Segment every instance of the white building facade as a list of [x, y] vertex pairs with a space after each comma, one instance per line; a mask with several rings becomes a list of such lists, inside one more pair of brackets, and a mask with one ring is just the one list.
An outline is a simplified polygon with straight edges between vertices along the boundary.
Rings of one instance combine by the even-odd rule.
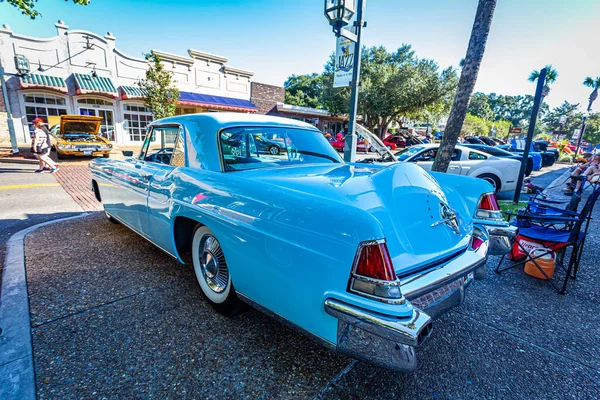
[[[0, 30], [0, 59], [5, 70], [5, 80], [13, 122], [18, 142], [28, 142], [30, 138], [30, 128], [32, 120], [39, 117], [48, 122], [55, 121], [57, 116], [69, 114], [102, 116], [101, 134], [118, 144], [131, 145], [140, 143], [143, 139], [145, 128], [152, 120], [152, 113], [144, 106], [143, 93], [136, 83], [145, 76], [148, 63], [145, 59], [127, 55], [116, 49], [116, 39], [110, 32], [103, 36], [80, 30], [71, 30], [60, 20], [56, 25], [57, 36], [43, 39], [16, 34], [6, 24]], [[175, 83], [181, 94], [176, 114], [183, 114], [210, 111], [256, 112], [257, 108], [250, 102], [252, 72], [227, 66], [228, 58], [190, 49], [186, 56], [152, 50], [173, 74]], [[29, 60], [30, 71], [26, 74], [20, 74], [14, 57]], [[8, 139], [8, 131], [0, 133], [0, 139]]]

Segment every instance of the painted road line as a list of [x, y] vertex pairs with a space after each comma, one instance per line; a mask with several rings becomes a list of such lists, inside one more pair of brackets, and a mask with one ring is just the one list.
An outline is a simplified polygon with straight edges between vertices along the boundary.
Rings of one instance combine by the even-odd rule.
[[30, 184], [10, 185], [0, 186], [0, 190], [22, 189], [30, 188], [45, 187], [53, 187], [62, 186], [58, 183], [41, 183], [39, 184]]

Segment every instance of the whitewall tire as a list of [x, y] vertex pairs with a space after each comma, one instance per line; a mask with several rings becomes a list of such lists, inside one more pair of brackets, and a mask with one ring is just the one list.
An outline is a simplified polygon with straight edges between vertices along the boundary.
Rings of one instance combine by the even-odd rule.
[[203, 294], [215, 310], [223, 315], [230, 316], [237, 314], [242, 308], [242, 304], [235, 293], [226, 260], [219, 242], [214, 234], [209, 228], [199, 225], [195, 230], [192, 243], [192, 260], [195, 274], [201, 290]]

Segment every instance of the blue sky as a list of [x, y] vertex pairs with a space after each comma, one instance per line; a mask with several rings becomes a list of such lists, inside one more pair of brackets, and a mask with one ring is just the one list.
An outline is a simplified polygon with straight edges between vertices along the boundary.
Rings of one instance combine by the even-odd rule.
[[[61, 18], [72, 29], [83, 29], [102, 34], [110, 30], [117, 38], [116, 47], [134, 57], [152, 48], [184, 55], [191, 48], [228, 57], [231, 66], [254, 71], [256, 81], [279, 85], [290, 75], [322, 71], [323, 65], [334, 48], [335, 40], [323, 14], [323, 0], [161, 0], [157, 1], [109, 0], [92, 0], [90, 5], [82, 7], [60, 0], [38, 0], [37, 7], [43, 16], [33, 22], [5, 3], [0, 3], [0, 24], [8, 23], [16, 33], [41, 37], [50, 37], [56, 34], [54, 23]], [[534, 86], [525, 79], [531, 71], [551, 62], [558, 71], [559, 77], [547, 101], [553, 107], [565, 100], [586, 104], [590, 91], [581, 84], [586, 75], [600, 76], [600, 53], [597, 49], [600, 36], [600, 2], [593, 0], [498, 0], [487, 49], [479, 76], [476, 90], [506, 94], [526, 94], [534, 92]], [[478, 0], [367, 0], [365, 42], [368, 46], [383, 45], [390, 50], [396, 49], [403, 43], [410, 43], [420, 57], [435, 59], [441, 67], [456, 66], [465, 53]]]

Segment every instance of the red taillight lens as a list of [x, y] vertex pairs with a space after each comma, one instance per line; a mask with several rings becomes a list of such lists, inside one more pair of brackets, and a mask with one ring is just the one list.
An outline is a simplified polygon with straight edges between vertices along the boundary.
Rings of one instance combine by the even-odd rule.
[[471, 240], [471, 248], [474, 250], [478, 250], [484, 242], [485, 241], [480, 238], [475, 236], [473, 236]]
[[390, 255], [386, 244], [383, 242], [379, 243], [364, 243], [359, 247], [357, 256], [349, 285], [349, 291], [378, 301], [386, 302], [392, 304], [400, 304], [404, 302], [400, 289], [400, 283], [395, 273]]
[[478, 207], [480, 209], [494, 211], [499, 211], [500, 209], [496, 197], [494, 193], [486, 193], [488, 194], [483, 194], [480, 199]]
[[494, 193], [486, 193], [481, 196], [478, 204], [475, 217], [478, 218], [496, 220], [502, 220], [503, 216]]
[[355, 271], [355, 274], [366, 277], [376, 279], [390, 281], [395, 281], [397, 278], [392, 263], [386, 243], [367, 245], [361, 248], [359, 257]]

